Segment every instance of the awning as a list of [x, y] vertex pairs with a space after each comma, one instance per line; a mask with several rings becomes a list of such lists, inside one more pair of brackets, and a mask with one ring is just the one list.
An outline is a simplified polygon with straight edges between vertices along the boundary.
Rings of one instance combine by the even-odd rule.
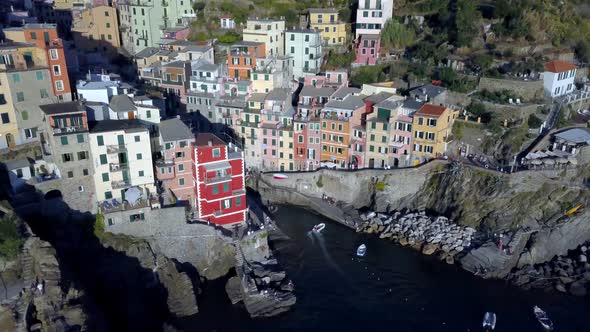
[[231, 168], [231, 165], [226, 161], [221, 161], [223, 162], [218, 162], [210, 164], [208, 164], [204, 166], [206, 171], [208, 172], [213, 171], [223, 170], [224, 169]]
[[127, 189], [125, 193], [125, 198], [128, 202], [129, 204], [133, 206], [139, 200], [141, 196], [141, 191], [136, 187], [132, 187], [128, 189]]

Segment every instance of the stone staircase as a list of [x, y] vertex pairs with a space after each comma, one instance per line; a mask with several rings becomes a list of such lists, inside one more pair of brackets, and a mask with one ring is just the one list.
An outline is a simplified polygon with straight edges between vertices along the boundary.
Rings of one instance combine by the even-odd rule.
[[34, 268], [33, 263], [34, 265], [33, 259], [29, 252], [29, 249], [25, 243], [21, 256], [22, 276], [25, 290], [24, 293], [17, 303], [17, 305], [15, 309], [16, 313], [17, 325], [16, 332], [27, 332], [26, 323], [26, 314], [32, 294], [30, 288], [35, 280]]

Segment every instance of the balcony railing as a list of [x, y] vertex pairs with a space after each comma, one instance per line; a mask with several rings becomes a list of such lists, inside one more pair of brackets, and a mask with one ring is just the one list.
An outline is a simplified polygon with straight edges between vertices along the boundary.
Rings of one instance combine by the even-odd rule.
[[150, 202], [146, 199], [142, 198], [132, 205], [125, 201], [121, 202], [116, 199], [106, 200], [98, 204], [103, 213], [109, 213], [121, 211], [131, 210], [148, 207]]
[[217, 217], [218, 217], [222, 215], [222, 211], [220, 210], [216, 210], [212, 213]]
[[111, 163], [109, 164], [110, 170], [111, 172], [115, 172], [120, 171], [127, 169], [128, 169], [128, 164], [126, 163]]
[[127, 149], [125, 145], [107, 145], [107, 153], [110, 154], [114, 154], [127, 151]]
[[229, 174], [227, 175], [214, 177], [212, 178], [205, 178], [204, 182], [207, 184], [209, 184], [221, 182], [231, 180], [231, 174]]
[[245, 189], [236, 189], [238, 190], [233, 190], [232, 193], [232, 195], [242, 195], [246, 193]]
[[83, 126], [71, 126], [67, 127], [63, 127], [53, 128], [53, 131], [54, 135], [58, 135], [74, 133], [82, 132], [87, 131], [87, 130], [88, 129]]
[[123, 189], [132, 186], [130, 180], [123, 180], [119, 181], [112, 181], [111, 184], [112, 188], [115, 189]]

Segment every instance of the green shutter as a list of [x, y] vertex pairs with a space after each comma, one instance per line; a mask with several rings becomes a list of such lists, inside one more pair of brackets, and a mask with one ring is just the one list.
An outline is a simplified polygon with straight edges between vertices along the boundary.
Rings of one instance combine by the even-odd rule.
[[77, 137], [77, 142], [80, 143], [84, 143], [84, 135], [82, 134], [78, 134]]
[[184, 165], [183, 164], [179, 164], [178, 166], [178, 170], [181, 171], [185, 170], [184, 169]]
[[236, 206], [241, 206], [242, 202], [241, 197], [236, 197]]
[[108, 182], [109, 180], [109, 173], [102, 173], [102, 178], [103, 182]]
[[103, 136], [99, 135], [98, 137], [97, 135], [97, 142], [98, 146], [102, 146], [104, 145], [104, 141]]
[[223, 183], [223, 192], [225, 193], [229, 192], [230, 189], [229, 182], [225, 182], [227, 183]]
[[142, 155], [143, 154], [140, 153], [136, 154], [137, 160], [142, 160]]
[[61, 144], [64, 145], [68, 145], [68, 140], [67, 136], [62, 136], [61, 139]]
[[106, 154], [102, 154], [99, 156], [101, 165], [107, 164], [107, 156]]
[[217, 184], [215, 184], [214, 186], [213, 184], [212, 190], [212, 194], [216, 195], [217, 194], [219, 193], [219, 189]]

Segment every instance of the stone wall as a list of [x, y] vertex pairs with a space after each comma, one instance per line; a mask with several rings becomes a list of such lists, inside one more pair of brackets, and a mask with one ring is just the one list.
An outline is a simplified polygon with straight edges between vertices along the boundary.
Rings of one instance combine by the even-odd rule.
[[61, 193], [64, 201], [72, 210], [76, 210], [82, 212], [87, 212], [96, 213], [97, 209], [97, 200], [95, 196], [95, 188], [93, 178], [92, 176], [80, 176], [72, 179], [64, 178], [51, 180], [34, 184], [35, 188], [45, 194], [50, 191], [55, 190], [59, 190]]
[[499, 91], [504, 90], [508, 90], [518, 96], [522, 97], [522, 101], [540, 100], [544, 98], [543, 80], [537, 80], [528, 81], [520, 80], [498, 79], [496, 78], [482, 77], [479, 82], [478, 90]]
[[[148, 239], [152, 245], [157, 246], [158, 250], [168, 257], [176, 259], [182, 263], [190, 263], [198, 270], [199, 274], [209, 279], [214, 279], [225, 275], [235, 264], [235, 251], [229, 239], [223, 237], [216, 229], [211, 226], [200, 224], [187, 224], [184, 207], [172, 207], [174, 208], [154, 209], [145, 208], [141, 210], [145, 216], [145, 220], [132, 223], [127, 221], [116, 223], [110, 226], [106, 226], [106, 231], [117, 234], [123, 234]], [[129, 220], [129, 215], [138, 213], [139, 209], [119, 213], [121, 220]], [[107, 218], [113, 214], [105, 215], [105, 223]]]

